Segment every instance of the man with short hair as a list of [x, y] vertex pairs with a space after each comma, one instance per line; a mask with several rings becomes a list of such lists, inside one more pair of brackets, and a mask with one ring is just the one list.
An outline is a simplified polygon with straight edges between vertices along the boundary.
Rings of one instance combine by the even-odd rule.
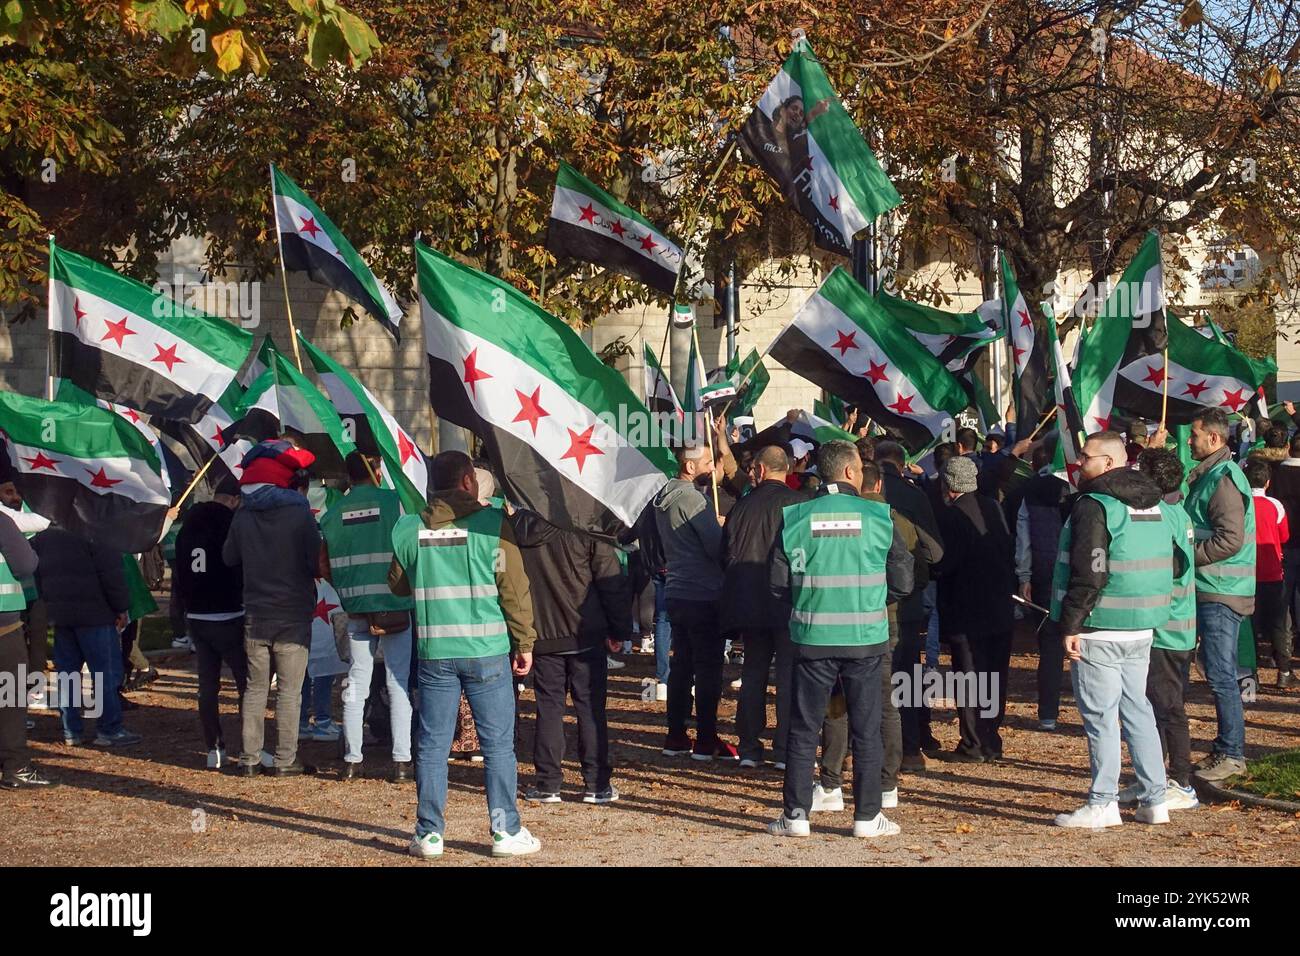
[[1197, 620], [1202, 666], [1214, 697], [1218, 729], [1210, 757], [1196, 767], [1195, 776], [1215, 783], [1246, 770], [1244, 716], [1237, 676], [1238, 642], [1241, 619], [1255, 610], [1255, 517], [1250, 487], [1240, 467], [1233, 460], [1228, 444], [1229, 426], [1226, 414], [1221, 408], [1206, 408], [1192, 423], [1189, 443], [1193, 458], [1199, 462], [1188, 475], [1188, 493], [1184, 504], [1195, 530]]
[[781, 611], [770, 591], [768, 562], [781, 524], [784, 507], [805, 500], [806, 496], [789, 488], [785, 481], [790, 466], [788, 457], [782, 447], [770, 445], [757, 450], [750, 463], [751, 491], [734, 504], [721, 534], [724, 572], [719, 614], [722, 631], [742, 633], [745, 651], [736, 721], [739, 738], [740, 767], [755, 768], [763, 762], [764, 746], [761, 737], [766, 728], [768, 675], [775, 660], [776, 718], [772, 757], [779, 770], [785, 767], [789, 714], [789, 696], [793, 649], [787, 625], [779, 617]]
[[1129, 469], [1126, 443], [1118, 432], [1098, 432], [1088, 437], [1080, 456], [1080, 491], [1063, 531], [1053, 584], [1052, 619], [1057, 621], [1071, 665], [1072, 683], [1088, 742], [1092, 778], [1087, 803], [1072, 813], [1056, 815], [1055, 823], [1062, 827], [1097, 829], [1121, 825], [1118, 803], [1122, 729], [1138, 781], [1138, 823], [1168, 823], [1164, 766], [1154, 714], [1146, 693], [1150, 652], [1155, 628], [1168, 623], [1173, 589], [1173, 533], [1160, 508], [1162, 493], [1147, 475]]
[[[651, 502], [658, 538], [662, 544], [667, 564], [665, 591], [672, 634], [672, 647], [668, 686], [667, 716], [668, 732], [662, 753], [669, 756], [690, 755], [695, 760], [738, 760], [737, 750], [717, 734], [717, 708], [721, 696], [724, 641], [718, 614], [718, 602], [723, 585], [722, 550], [722, 526], [710, 500], [695, 483], [710, 474], [714, 465], [708, 446], [689, 443], [677, 449], [678, 476], [668, 481]], [[692, 707], [691, 686], [695, 687], [694, 705], [697, 723], [697, 739], [692, 743], [685, 726]]]
[[175, 541], [176, 552], [174, 592], [180, 595], [186, 610], [187, 632], [192, 639], [197, 659], [198, 681], [198, 712], [207, 754], [207, 767], [219, 770], [227, 764], [226, 740], [221, 727], [219, 700], [222, 663], [229, 667], [242, 703], [247, 684], [248, 663], [244, 643], [243, 580], [241, 570], [226, 565], [221, 554], [240, 499], [240, 486], [232, 475], [220, 482], [211, 501], [194, 504], [187, 512]]
[[446, 450], [432, 459], [433, 498], [421, 514], [401, 517], [393, 531], [393, 558], [387, 580], [393, 594], [415, 598], [419, 740], [416, 752], [417, 822], [409, 853], [428, 860], [443, 854], [449, 759], [462, 692], [471, 709], [483, 757], [493, 857], [509, 857], [536, 853], [542, 845], [521, 823], [517, 803], [514, 678], [523, 677], [531, 670], [536, 636], [529, 583], [512, 528], [503, 510], [481, 504], [473, 462], [464, 452]]
[[788, 617], [795, 657], [782, 815], [767, 828], [774, 836], [810, 836], [809, 815], [813, 808], [813, 766], [818, 736], [835, 683], [842, 687], [852, 741], [855, 802], [853, 836], [871, 839], [897, 834], [900, 828], [881, 812], [882, 741], [881, 736], [882, 679], [889, 639], [887, 604], [910, 592], [914, 584], [912, 557], [894, 525], [886, 502], [862, 499], [861, 491], [879, 492], [879, 472], [873, 462], [863, 466], [855, 446], [839, 440], [824, 443], [818, 451], [818, 469], [825, 482], [814, 499], [785, 507], [782, 524], [771, 558], [771, 585], [775, 596], [790, 609]]
[[355, 450], [344, 460], [350, 486], [345, 496], [321, 517], [321, 572], [334, 586], [348, 618], [346, 623], [350, 656], [343, 706], [344, 765], [340, 776], [343, 781], [357, 778], [363, 758], [363, 716], [370, 692], [376, 654], [382, 649], [392, 739], [390, 781], [397, 783], [413, 780], [411, 742], [412, 707], [408, 688], [413, 647], [411, 615], [415, 602], [409, 597], [393, 595], [385, 580], [393, 558], [393, 531], [402, 512], [399, 495], [393, 489], [375, 487], [373, 466]]

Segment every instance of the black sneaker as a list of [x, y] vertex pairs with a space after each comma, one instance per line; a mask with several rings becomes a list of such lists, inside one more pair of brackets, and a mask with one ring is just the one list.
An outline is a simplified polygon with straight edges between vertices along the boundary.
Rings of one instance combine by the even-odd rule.
[[530, 786], [526, 791], [524, 795], [525, 800], [532, 803], [553, 804], [562, 802], [561, 797], [559, 792], [542, 790], [535, 786]]
[[1289, 671], [1279, 673], [1276, 684], [1277, 689], [1288, 689], [1296, 685], [1296, 677], [1294, 673]]
[[606, 804], [618, 801], [620, 794], [612, 785], [598, 791], [585, 791], [582, 797], [582, 802], [588, 804]]
[[389, 778], [390, 782], [397, 783], [404, 783], [409, 782], [414, 779], [413, 774], [413, 765], [411, 761], [394, 761], [392, 769]]
[[315, 773], [315, 766], [305, 765], [300, 761], [296, 759], [293, 763], [284, 767], [273, 767], [267, 770], [267, 774], [276, 778], [282, 778], [295, 777], [305, 775], [310, 775]]
[[31, 764], [24, 768], [11, 773], [7, 771], [0, 778], [0, 787], [7, 789], [18, 789], [24, 787], [51, 787], [58, 786], [57, 782], [43, 776]]
[[959, 749], [943, 752], [940, 759], [948, 762], [961, 763], [980, 764], [985, 762], [985, 757], [979, 753], [973, 753]]

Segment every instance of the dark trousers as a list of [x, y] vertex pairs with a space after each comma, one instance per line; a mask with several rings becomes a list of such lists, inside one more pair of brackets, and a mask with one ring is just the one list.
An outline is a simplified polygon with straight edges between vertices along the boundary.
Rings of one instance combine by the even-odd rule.
[[26, 710], [28, 687], [26, 681], [20, 679], [20, 669], [25, 670], [29, 658], [23, 628], [19, 626], [0, 636], [0, 674], [13, 686], [14, 698], [13, 702], [0, 702], [0, 769], [10, 774], [27, 767], [29, 760], [26, 736]]
[[1282, 560], [1284, 577], [1283, 581], [1284, 603], [1290, 614], [1290, 631], [1292, 639], [1291, 645], [1293, 649], [1300, 641], [1300, 590], [1300, 546], [1294, 547], [1287, 546], [1283, 548]]
[[891, 668], [893, 673], [906, 675], [902, 705], [898, 709], [900, 721], [901, 751], [902, 755], [918, 755], [921, 751], [921, 745], [932, 737], [930, 726], [930, 711], [927, 705], [914, 706], [914, 701], [922, 698], [913, 686], [921, 660], [921, 653], [927, 637], [928, 620], [922, 619], [914, 621], [899, 621], [899, 641], [894, 649]]
[[[994, 758], [1002, 755], [1002, 743], [999, 731], [1004, 717], [1012, 634], [1008, 632], [973, 637], [963, 634], [951, 634], [946, 637], [952, 656], [952, 670], [959, 675], [960, 681], [956, 688], [958, 717], [961, 739], [957, 749], [963, 752]], [[994, 708], [987, 705], [996, 705], [993, 716], [983, 716], [987, 711]], [[989, 699], [984, 700], [987, 691]]]
[[1167, 757], [1169, 776], [1184, 787], [1190, 786], [1191, 752], [1189, 725], [1185, 707], [1185, 696], [1193, 650], [1179, 651], [1152, 647], [1150, 654], [1146, 692], [1153, 709], [1162, 751]]
[[[887, 791], [897, 789], [902, 757], [902, 730], [901, 713], [892, 701], [892, 654], [899, 642], [891, 635], [890, 642], [890, 666], [881, 666], [881, 740], [882, 744], [881, 789]], [[844, 764], [849, 752], [850, 740], [847, 710], [834, 717], [827, 715], [822, 728], [822, 755], [820, 777], [823, 789], [838, 789], [842, 784]]]
[[42, 673], [46, 669], [49, 646], [49, 625], [46, 604], [42, 599], [37, 598], [31, 602], [23, 613], [24, 635], [28, 654], [27, 665], [29, 673]]
[[170, 571], [169, 602], [169, 622], [171, 627], [173, 639], [186, 635], [187, 616], [183, 598], [177, 589], [176, 565], [173, 561], [168, 563]]
[[744, 662], [742, 666], [742, 682], [736, 720], [740, 759], [762, 760], [764, 751], [762, 736], [766, 729], [766, 697], [768, 685], [769, 669], [775, 660], [776, 710], [776, 726], [773, 738], [773, 759], [782, 764], [786, 759], [786, 740], [788, 735], [790, 683], [793, 660], [793, 646], [786, 628], [748, 628], [743, 631], [744, 649]]
[[1273, 582], [1256, 582], [1256, 600], [1252, 623], [1257, 644], [1270, 648], [1277, 668], [1282, 674], [1290, 670], [1291, 646], [1291, 636], [1286, 619], [1285, 581]]
[[575, 654], [539, 654], [534, 657], [533, 678], [536, 706], [536, 732], [534, 750], [537, 789], [549, 792], [560, 792], [562, 780], [562, 763], [565, 752], [564, 715], [567, 695], [572, 697], [578, 728], [578, 755], [583, 775], [585, 790], [597, 793], [610, 785], [611, 768], [609, 757], [606, 705], [607, 659], [603, 645]]
[[[1059, 629], [1054, 621], [1049, 618], [1042, 621], [1037, 631], [1038, 653], [1037, 676], [1037, 715], [1039, 720], [1057, 720], [1059, 716], [1064, 660], [1064, 649]], [[1042, 607], [1050, 607], [1051, 595], [1051, 581], [1041, 582], [1036, 580], [1031, 586], [1031, 601]], [[1039, 612], [1027, 609], [1028, 614], [1039, 617]]]
[[824, 721], [832, 688], [838, 679], [844, 691], [848, 726], [854, 754], [853, 780], [855, 820], [871, 820], [880, 812], [882, 748], [881, 743], [881, 668], [887, 669], [885, 654], [862, 658], [795, 659], [793, 670], [790, 732], [787, 744], [787, 762], [783, 790], [784, 814], [789, 819], [809, 819], [812, 799], [812, 773], [819, 733]]
[[716, 603], [676, 599], [669, 597], [667, 604], [672, 633], [672, 644], [668, 688], [667, 715], [669, 736], [684, 736], [692, 705], [691, 686], [695, 687], [694, 705], [697, 725], [697, 742], [709, 743], [717, 738], [717, 705], [721, 695], [724, 639], [719, 630]]
[[205, 621], [188, 619], [188, 628], [195, 647], [198, 675], [198, 709], [206, 750], [225, 749], [226, 737], [220, 728], [219, 697], [222, 663], [229, 667], [240, 698], [241, 711], [247, 683], [248, 665], [244, 642], [244, 623], [241, 617], [225, 621]]

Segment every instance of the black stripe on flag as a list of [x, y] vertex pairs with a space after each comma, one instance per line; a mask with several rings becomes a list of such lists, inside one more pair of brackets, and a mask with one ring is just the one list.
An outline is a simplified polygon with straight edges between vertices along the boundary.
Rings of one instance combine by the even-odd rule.
[[1018, 375], [1017, 415], [1018, 429], [1025, 428], [1024, 435], [1028, 436], [1038, 424], [1045, 412], [1054, 406], [1054, 394], [1049, 390], [1048, 345], [1045, 327], [1041, 321], [1035, 324], [1032, 350], [1025, 367]]
[[376, 301], [346, 264], [322, 248], [303, 239], [296, 233], [280, 232], [285, 270], [304, 272], [314, 281], [334, 289], [358, 303], [375, 318], [397, 339], [399, 335], [398, 328], [390, 320], [382, 303]]
[[[678, 275], [611, 236], [605, 236], [573, 224], [550, 217], [548, 224], [546, 248], [558, 257], [570, 257], [597, 264], [607, 269], [640, 281], [667, 296], [674, 295]], [[637, 222], [635, 229], [645, 229]]]
[[58, 527], [105, 549], [135, 554], [150, 550], [160, 539], [167, 508], [165, 504], [141, 503], [122, 495], [97, 493], [73, 478], [14, 470], [14, 480], [23, 498], [34, 512], [48, 518]]
[[198, 421], [213, 404], [208, 396], [190, 392], [164, 374], [105, 350], [83, 342], [71, 333], [54, 330], [51, 334], [52, 375], [70, 380], [81, 389], [97, 397], [133, 408], [152, 417], [159, 417], [183, 421]]

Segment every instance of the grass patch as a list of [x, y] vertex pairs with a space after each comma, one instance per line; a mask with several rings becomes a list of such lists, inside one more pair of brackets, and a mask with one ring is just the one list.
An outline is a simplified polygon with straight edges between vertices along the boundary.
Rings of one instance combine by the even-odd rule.
[[1300, 799], [1300, 749], [1272, 754], [1255, 760], [1248, 761], [1246, 774], [1233, 777], [1226, 781], [1229, 786], [1263, 797], [1294, 800]]

